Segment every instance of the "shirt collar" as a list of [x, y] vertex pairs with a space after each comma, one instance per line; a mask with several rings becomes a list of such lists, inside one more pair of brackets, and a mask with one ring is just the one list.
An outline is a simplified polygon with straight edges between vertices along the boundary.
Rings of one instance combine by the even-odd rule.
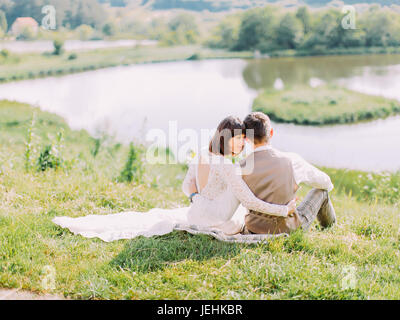
[[271, 150], [272, 148], [271, 144], [267, 144], [269, 145], [265, 145], [255, 148], [253, 152], [263, 151], [267, 150]]

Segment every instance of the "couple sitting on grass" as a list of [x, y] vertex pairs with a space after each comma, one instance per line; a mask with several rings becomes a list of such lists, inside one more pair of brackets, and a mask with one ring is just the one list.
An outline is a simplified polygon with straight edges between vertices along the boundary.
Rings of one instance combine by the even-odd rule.
[[[189, 198], [191, 203], [190, 207], [171, 209], [155, 208], [146, 213], [138, 212], [126, 212], [108, 215], [92, 215], [79, 218], [56, 217], [53, 222], [85, 237], [98, 237], [106, 241], [129, 239], [142, 235], [147, 237], [166, 234], [175, 230], [185, 230], [194, 234], [201, 233], [211, 235], [220, 240], [235, 242], [258, 242], [274, 236], [286, 235], [300, 228], [307, 230], [316, 218], [323, 229], [332, 226], [336, 220], [335, 212], [328, 194], [333, 188], [329, 176], [308, 163], [297, 154], [280, 152], [271, 146], [273, 131], [269, 117], [261, 112], [255, 112], [248, 115], [244, 121], [234, 117], [228, 117], [220, 123], [207, 151], [197, 156], [190, 165], [183, 183], [183, 191]], [[302, 183], [313, 188], [300, 205], [296, 207], [296, 192]], [[232, 162], [231, 157], [240, 155], [244, 149], [245, 140], [253, 146], [254, 151], [238, 164]]]

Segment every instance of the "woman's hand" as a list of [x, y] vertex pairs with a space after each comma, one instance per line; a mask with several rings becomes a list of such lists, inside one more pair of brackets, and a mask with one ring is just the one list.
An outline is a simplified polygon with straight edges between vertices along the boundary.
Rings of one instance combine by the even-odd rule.
[[294, 199], [290, 202], [289, 203], [287, 206], [288, 206], [288, 215], [289, 217], [293, 216], [294, 213], [297, 207], [297, 199], [298, 198]]

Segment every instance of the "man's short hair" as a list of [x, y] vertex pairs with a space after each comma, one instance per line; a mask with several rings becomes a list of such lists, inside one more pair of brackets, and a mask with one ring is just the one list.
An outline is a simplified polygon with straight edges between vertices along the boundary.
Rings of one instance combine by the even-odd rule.
[[248, 130], [252, 130], [251, 134], [245, 135], [256, 144], [264, 143], [268, 142], [270, 138], [271, 128], [272, 128], [270, 118], [265, 114], [261, 112], [252, 112], [244, 119], [244, 123], [246, 128], [246, 133]]

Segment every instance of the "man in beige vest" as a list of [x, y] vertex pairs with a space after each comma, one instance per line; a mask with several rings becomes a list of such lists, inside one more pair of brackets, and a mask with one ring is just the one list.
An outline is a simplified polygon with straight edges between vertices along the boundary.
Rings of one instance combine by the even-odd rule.
[[271, 140], [273, 136], [273, 131], [269, 117], [261, 112], [255, 112], [248, 115], [244, 121], [249, 142], [254, 145], [254, 152], [241, 162], [244, 180], [256, 196], [266, 202], [283, 205], [296, 198], [296, 193], [301, 182], [313, 188], [294, 213], [286, 217], [272, 216], [252, 211], [245, 216], [245, 227], [242, 233], [247, 234], [272, 234], [289, 233], [301, 227], [306, 231], [316, 218], [324, 229], [334, 224], [336, 220], [335, 212], [328, 194], [334, 188], [328, 175], [319, 170], [294, 153], [286, 153], [278, 151], [271, 146]]

